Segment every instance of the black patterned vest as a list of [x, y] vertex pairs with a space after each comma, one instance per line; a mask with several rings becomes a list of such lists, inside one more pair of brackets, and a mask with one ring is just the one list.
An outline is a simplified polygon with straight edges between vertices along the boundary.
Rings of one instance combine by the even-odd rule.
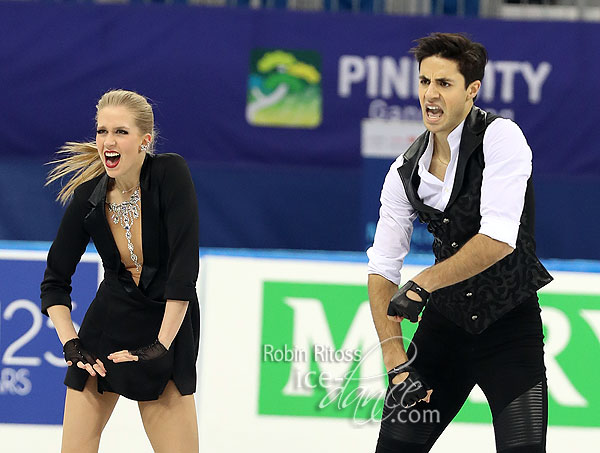
[[[440, 289], [432, 293], [430, 303], [447, 318], [470, 333], [480, 333], [510, 310], [533, 295], [538, 290], [553, 279], [537, 258], [535, 251], [534, 226], [534, 201], [531, 177], [527, 184], [525, 200], [515, 251], [476, 276], [451, 286]], [[462, 133], [455, 179], [450, 199], [444, 212], [440, 211], [424, 204], [417, 195], [420, 179], [418, 175], [418, 162], [425, 151], [429, 140], [429, 131], [422, 134], [404, 154], [404, 163], [398, 170], [409, 201], [434, 237], [433, 248], [436, 263], [446, 259], [454, 254], [479, 231], [481, 219], [480, 210], [481, 187], [484, 167], [483, 138], [486, 128], [497, 116], [489, 114], [474, 106], [466, 119]]]

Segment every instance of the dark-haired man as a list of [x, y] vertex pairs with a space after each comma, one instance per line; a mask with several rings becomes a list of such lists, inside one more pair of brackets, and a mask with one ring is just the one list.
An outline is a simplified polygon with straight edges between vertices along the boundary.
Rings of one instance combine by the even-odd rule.
[[[413, 52], [419, 64], [419, 98], [426, 130], [392, 166], [385, 180], [381, 196], [381, 209], [373, 246], [369, 250], [369, 295], [374, 322], [382, 344], [383, 356], [390, 382], [384, 407], [377, 453], [427, 452], [462, 406], [474, 385], [478, 384], [486, 395], [492, 411], [497, 451], [504, 453], [544, 452], [547, 420], [547, 391], [543, 353], [543, 333], [536, 290], [553, 280], [536, 256], [533, 228], [533, 193], [531, 183], [531, 151], [519, 127], [512, 121], [484, 112], [473, 105], [480, 88], [487, 59], [486, 48], [460, 34], [436, 33], [418, 40]], [[435, 264], [420, 273], [398, 290], [402, 263], [408, 251], [413, 222], [417, 217], [426, 224], [434, 239]], [[403, 350], [401, 322], [405, 318], [420, 323], [407, 351]]]

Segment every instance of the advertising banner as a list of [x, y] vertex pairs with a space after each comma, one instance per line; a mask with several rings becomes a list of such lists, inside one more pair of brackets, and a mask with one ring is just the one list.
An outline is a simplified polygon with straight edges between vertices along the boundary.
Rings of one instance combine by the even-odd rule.
[[[62, 383], [66, 369], [61, 346], [52, 323], [40, 310], [40, 285], [46, 265], [46, 252], [30, 251], [0, 250], [0, 272], [1, 278], [0, 290], [0, 423], [53, 424], [62, 424], [65, 388]], [[99, 283], [100, 260], [97, 254], [86, 253], [74, 276], [72, 296], [74, 302], [72, 316], [77, 328], [94, 296]]]
[[[365, 285], [353, 285], [277, 282], [266, 282], [263, 287], [263, 334], [259, 407], [259, 414], [284, 415], [303, 415], [368, 419], [380, 414], [387, 376], [383, 372], [378, 346], [371, 324], [371, 317]], [[600, 294], [564, 294], [544, 291], [540, 294], [546, 338], [546, 365], [548, 369], [550, 402], [549, 409], [549, 424], [560, 426], [585, 426], [600, 427], [600, 392], [588, 376], [600, 374], [600, 362], [596, 359], [600, 340]], [[461, 410], [456, 421], [491, 423], [491, 416], [484, 396], [478, 391]], [[403, 334], [408, 342], [415, 330], [415, 324], [404, 323]]]
[[[218, 445], [217, 451], [228, 452], [247, 444], [248, 437], [263, 452], [287, 438], [289, 452], [306, 451], [317, 438], [320, 451], [339, 451], [342, 444], [357, 451], [371, 451], [376, 440], [386, 380], [378, 342], [373, 326], [368, 302], [364, 263], [344, 261], [326, 262], [297, 257], [281, 260], [253, 257], [206, 256], [203, 261], [207, 277], [203, 299], [204, 330], [202, 360], [203, 371], [200, 396], [200, 427], [206, 446]], [[567, 448], [586, 452], [590, 443], [600, 440], [600, 394], [590, 377], [600, 372], [597, 356], [600, 343], [600, 274], [551, 271], [556, 280], [540, 293], [545, 337], [545, 354], [549, 391], [549, 417], [548, 452], [560, 452]], [[432, 452], [495, 452], [490, 410], [482, 391], [477, 386]], [[245, 422], [222, 428], [216, 421], [230, 416], [233, 404], [236, 416]], [[220, 386], [233, 393], [230, 405], [213, 391]], [[423, 265], [407, 265], [402, 278], [407, 279], [422, 269]], [[416, 326], [405, 322], [402, 328], [407, 343], [412, 336]], [[217, 372], [220, 363], [239, 371], [223, 375]], [[237, 288], [243, 288], [244, 303], [236, 303], [239, 297]], [[231, 274], [236, 276], [236, 289], [229, 284]], [[245, 390], [239, 393], [240, 378]]]
[[[12, 62], [0, 75], [0, 84], [6, 88], [0, 108], [1, 153], [14, 156], [47, 156], [67, 140], [94, 138], [94, 102], [106, 89], [118, 87], [134, 89], [150, 97], [156, 106], [156, 120], [165, 139], [164, 150], [180, 153], [190, 161], [355, 167], [360, 165], [360, 122], [365, 118], [411, 121], [421, 119], [418, 103], [418, 65], [409, 51], [415, 40], [432, 32], [466, 32], [486, 46], [490, 57], [477, 105], [518, 121], [533, 148], [539, 175], [595, 176], [600, 175], [600, 158], [590, 147], [600, 133], [594, 126], [593, 115], [582, 115], [599, 105], [598, 93], [586, 91], [579, 81], [582, 64], [590, 74], [600, 70], [597, 24], [463, 19], [452, 17], [412, 17], [358, 14], [301, 13], [274, 9], [259, 10], [191, 7], [184, 5], [96, 5], [21, 3], [0, 4], [0, 61]], [[72, 23], [87, 23], [85, 28], [72, 27]], [[145, 33], [130, 33], [141, 28]]]
[[[285, 443], [288, 452], [372, 451], [377, 437], [386, 377], [368, 303], [364, 254], [269, 252], [238, 250], [202, 250], [198, 292], [201, 304], [202, 333], [196, 398], [202, 451], [229, 453], [236, 450], [278, 452]], [[52, 327], [39, 311], [39, 285], [45, 264], [45, 252], [11, 249], [0, 249], [0, 267], [3, 277], [0, 287], [0, 433], [4, 445], [25, 453], [41, 451], [39, 446], [59, 445], [64, 396], [64, 366], [60, 346]], [[597, 356], [600, 345], [600, 274], [595, 264], [554, 262], [547, 264], [555, 280], [540, 292], [545, 337], [545, 362], [547, 369], [549, 396], [548, 452], [586, 451], [600, 440], [600, 396], [594, 379], [600, 372]], [[476, 387], [454, 421], [437, 443], [433, 452], [485, 453], [495, 451], [490, 412], [483, 393]], [[104, 436], [100, 452], [119, 450], [150, 452], [135, 403], [121, 398]], [[79, 323], [102, 275], [98, 256], [88, 251], [73, 278], [74, 320]], [[402, 272], [405, 281], [430, 264], [430, 256], [410, 255]], [[408, 344], [416, 326], [405, 322], [402, 329]]]

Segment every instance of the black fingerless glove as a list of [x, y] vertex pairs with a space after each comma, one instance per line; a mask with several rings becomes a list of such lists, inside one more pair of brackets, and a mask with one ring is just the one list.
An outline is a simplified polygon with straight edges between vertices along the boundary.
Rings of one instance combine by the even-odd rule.
[[64, 358], [66, 362], [72, 362], [72, 366], [77, 366], [78, 361], [84, 364], [90, 363], [93, 366], [96, 362], [97, 358], [92, 354], [82, 348], [80, 338], [73, 338], [65, 343], [63, 347]]
[[[388, 372], [389, 388], [388, 398], [393, 399], [387, 403], [392, 402], [401, 406], [401, 407], [408, 408], [427, 396], [427, 391], [431, 388], [421, 377], [417, 370], [407, 364], [402, 364], [395, 367]], [[393, 384], [393, 379], [398, 375], [406, 372], [410, 373], [405, 380], [397, 384]]]
[[137, 356], [139, 361], [145, 361], [157, 359], [162, 357], [167, 354], [167, 349], [162, 345], [157, 338], [154, 342], [147, 346], [139, 348], [135, 350], [131, 350], [129, 354]]
[[[410, 279], [407, 283], [400, 288], [391, 299], [387, 311], [387, 315], [392, 316], [398, 316], [407, 318], [412, 322], [418, 322], [418, 317], [425, 306], [431, 294]], [[416, 293], [421, 297], [421, 301], [417, 301], [407, 297], [406, 293], [411, 290]]]

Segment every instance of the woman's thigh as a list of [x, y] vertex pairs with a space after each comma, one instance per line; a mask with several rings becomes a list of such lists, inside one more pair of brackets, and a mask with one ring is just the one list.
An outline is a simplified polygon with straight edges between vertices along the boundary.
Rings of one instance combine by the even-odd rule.
[[101, 434], [116, 405], [119, 395], [109, 392], [97, 393], [97, 378], [89, 376], [83, 391], [67, 388], [65, 403], [65, 408], [63, 424], [62, 453], [68, 453], [75, 452], [80, 453], [97, 452]]
[[139, 402], [138, 404], [144, 427], [155, 453], [197, 453], [199, 449], [198, 438], [198, 430], [194, 395], [181, 395], [173, 381], [169, 381], [164, 391], [158, 400]]

